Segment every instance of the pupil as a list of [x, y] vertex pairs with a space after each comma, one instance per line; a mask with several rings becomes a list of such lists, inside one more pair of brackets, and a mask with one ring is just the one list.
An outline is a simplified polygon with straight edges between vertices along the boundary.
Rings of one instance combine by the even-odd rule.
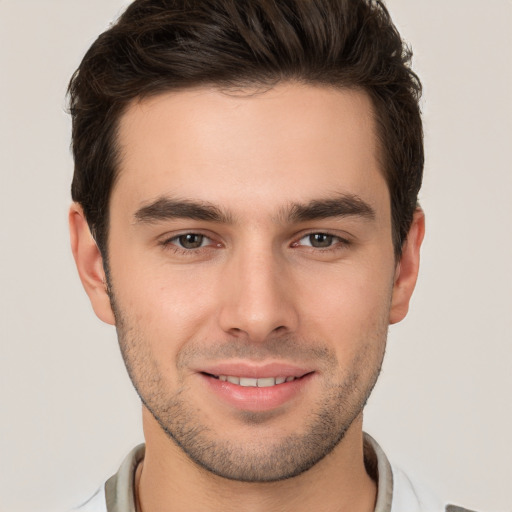
[[313, 247], [322, 248], [328, 247], [332, 245], [332, 235], [329, 235], [321, 233], [315, 233], [317, 234], [310, 235], [310, 240], [311, 244]]
[[186, 234], [188, 235], [183, 235], [179, 237], [180, 244], [185, 248], [188, 249], [192, 249], [201, 247], [203, 240], [203, 235], [193, 234]]

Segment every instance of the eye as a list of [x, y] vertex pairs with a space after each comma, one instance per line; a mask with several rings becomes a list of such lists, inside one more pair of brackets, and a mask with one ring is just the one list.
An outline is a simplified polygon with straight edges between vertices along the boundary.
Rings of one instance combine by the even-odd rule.
[[314, 248], [328, 248], [341, 240], [340, 238], [326, 233], [310, 233], [299, 240], [298, 244], [300, 245], [313, 247]]
[[187, 233], [175, 237], [169, 240], [168, 243], [172, 243], [180, 248], [190, 250], [197, 249], [208, 245], [212, 243], [210, 239], [204, 235], [196, 233]]
[[215, 237], [211, 237], [199, 232], [189, 231], [187, 232], [182, 232], [161, 240], [159, 244], [164, 250], [167, 255], [175, 258], [179, 261], [197, 261], [210, 258], [214, 255], [214, 250], [222, 248], [223, 244]]
[[352, 244], [351, 240], [334, 234], [323, 232], [310, 232], [292, 244], [292, 247], [298, 248], [302, 248], [308, 252], [315, 255], [324, 257], [344, 254], [345, 252]]

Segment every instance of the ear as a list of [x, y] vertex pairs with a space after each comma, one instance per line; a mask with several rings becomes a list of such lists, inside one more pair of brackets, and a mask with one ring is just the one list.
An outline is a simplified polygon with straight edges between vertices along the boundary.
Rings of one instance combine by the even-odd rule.
[[102, 321], [114, 325], [115, 321], [109, 298], [107, 291], [107, 284], [103, 264], [103, 259], [95, 241], [91, 233], [83, 212], [82, 207], [78, 203], [73, 203], [70, 208], [69, 215], [69, 225], [72, 251], [81, 281], [96, 314]]
[[418, 275], [420, 258], [420, 248], [424, 237], [425, 229], [425, 217], [423, 211], [418, 207], [413, 216], [413, 220], [406, 241], [403, 246], [400, 260], [397, 265], [395, 274], [389, 324], [393, 324], [399, 322], [405, 317], [408, 311], [410, 299], [414, 290]]

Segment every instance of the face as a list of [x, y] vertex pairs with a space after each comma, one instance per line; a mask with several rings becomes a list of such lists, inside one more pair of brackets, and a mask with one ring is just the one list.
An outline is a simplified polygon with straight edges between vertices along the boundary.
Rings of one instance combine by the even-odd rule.
[[380, 371], [397, 285], [397, 268], [392, 246], [389, 192], [380, 170], [370, 99], [362, 92], [289, 84], [283, 84], [265, 92], [247, 91], [232, 93], [207, 88], [168, 93], [132, 104], [121, 120], [119, 138], [122, 152], [119, 177], [111, 196], [108, 252], [110, 295], [123, 356], [134, 384], [153, 421], [196, 463], [223, 477], [247, 481], [270, 481], [290, 477], [305, 471], [334, 449], [360, 414]]

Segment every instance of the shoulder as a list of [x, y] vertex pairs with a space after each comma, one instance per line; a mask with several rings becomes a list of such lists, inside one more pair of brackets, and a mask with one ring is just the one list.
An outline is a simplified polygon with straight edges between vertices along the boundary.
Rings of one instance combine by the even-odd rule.
[[391, 512], [444, 512], [445, 508], [443, 502], [433, 494], [430, 490], [420, 483], [412, 479], [404, 472], [400, 469], [392, 465], [393, 483], [393, 495]]
[[475, 512], [468, 509], [455, 505], [449, 504], [445, 501], [441, 500], [436, 496], [426, 487], [419, 482], [410, 478], [404, 471], [392, 465], [393, 479], [393, 496], [391, 512]]
[[78, 507], [69, 512], [107, 512], [105, 492], [105, 487], [106, 486], [102, 485], [91, 498], [90, 498], [84, 503]]
[[450, 504], [448, 500], [441, 500], [424, 485], [406, 474], [403, 470], [392, 464], [378, 443], [369, 435], [364, 432], [364, 448], [365, 464], [368, 472], [377, 482], [378, 491], [375, 512], [471, 512], [470, 510]]

